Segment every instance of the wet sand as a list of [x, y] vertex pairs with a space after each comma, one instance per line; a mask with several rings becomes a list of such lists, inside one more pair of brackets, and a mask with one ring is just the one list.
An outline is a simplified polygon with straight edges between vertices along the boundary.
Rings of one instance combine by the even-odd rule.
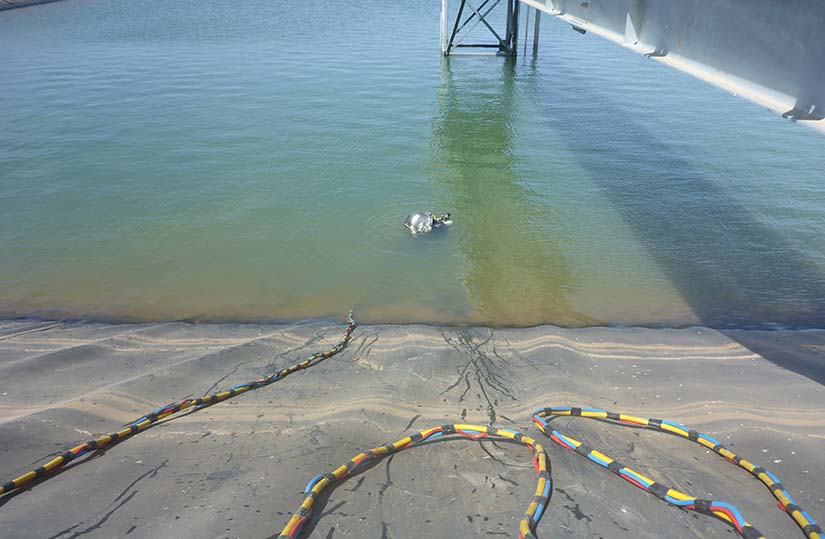
[[[468, 422], [516, 429], [541, 439], [530, 419], [532, 410], [547, 406], [586, 406], [678, 421], [718, 439], [744, 457], [776, 473], [800, 505], [821, 521], [825, 516], [825, 388], [820, 384], [825, 352], [825, 331], [744, 331], [723, 333], [703, 328], [673, 330], [596, 328], [570, 330], [547, 326], [529, 329], [444, 328], [424, 326], [359, 326], [348, 349], [332, 359], [259, 390], [156, 426], [13, 497], [0, 498], [0, 537], [275, 537], [303, 499], [303, 488], [311, 477], [332, 470], [360, 451], [445, 422]], [[175, 323], [134, 325], [8, 321], [0, 323], [0, 482], [40, 465], [42, 458], [116, 427], [174, 399], [224, 389], [301, 360], [336, 343], [344, 326], [330, 322], [252, 325]], [[307, 529], [312, 537], [512, 537], [536, 486], [528, 449], [516, 445], [461, 440], [435, 443], [401, 453], [337, 487]], [[556, 490], [537, 531], [540, 537], [671, 538], [734, 537], [729, 527], [718, 520], [671, 508], [580, 457], [546, 441]], [[559, 418], [553, 426], [658, 480], [701, 497], [731, 502], [767, 537], [804, 537], [758, 480], [698, 446], [671, 436], [583, 419]]]

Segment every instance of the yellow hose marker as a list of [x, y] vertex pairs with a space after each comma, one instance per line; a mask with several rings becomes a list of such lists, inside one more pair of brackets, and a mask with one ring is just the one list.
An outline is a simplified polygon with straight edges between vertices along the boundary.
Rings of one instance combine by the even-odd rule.
[[[648, 420], [645, 418], [641, 418], [625, 414], [621, 414], [620, 421], [624, 421], [644, 425], [648, 425]], [[607, 417], [606, 412], [604, 417]]]

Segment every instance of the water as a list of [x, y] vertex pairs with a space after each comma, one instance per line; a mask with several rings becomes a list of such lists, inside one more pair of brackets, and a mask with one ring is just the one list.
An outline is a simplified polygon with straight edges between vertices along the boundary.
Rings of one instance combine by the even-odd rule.
[[[545, 18], [539, 58], [439, 57], [438, 45], [439, 2], [283, 2], [72, 0], [0, 14], [0, 316], [68, 317], [123, 320], [260, 320], [341, 317], [354, 304], [362, 321], [568, 325], [622, 324], [731, 327], [825, 327], [825, 137], [611, 44]], [[409, 211], [453, 212], [456, 224], [444, 234], [412, 239], [400, 225]]]

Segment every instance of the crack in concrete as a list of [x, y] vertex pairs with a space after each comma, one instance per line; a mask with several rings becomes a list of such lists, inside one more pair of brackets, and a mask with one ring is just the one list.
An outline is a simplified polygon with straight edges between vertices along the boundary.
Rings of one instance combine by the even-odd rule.
[[[159, 471], [166, 466], [169, 460], [165, 460], [161, 464], [154, 468], [149, 470], [134, 480], [117, 496], [112, 500], [112, 504], [119, 502], [107, 512], [95, 523], [83, 530], [78, 531], [65, 539], [75, 539], [99, 529], [107, 522], [110, 517], [129, 502], [138, 494], [139, 490], [132, 490], [136, 484], [148, 477], [152, 478], [156, 476]], [[47, 539], [56, 539], [68, 533], [82, 525], [83, 520], [73, 526], [59, 532]]]
[[391, 477], [391, 465], [395, 455], [392, 455], [387, 458], [385, 468], [385, 480], [378, 490], [378, 508], [379, 518], [383, 519], [384, 515], [383, 510], [383, 501], [385, 492], [394, 484]]
[[500, 360], [500, 365], [484, 351], [483, 347], [493, 340], [495, 333], [491, 328], [490, 333], [483, 341], [475, 342], [471, 333], [465, 332], [457, 334], [457, 339], [453, 339], [445, 330], [441, 330], [441, 336], [452, 349], [468, 357], [467, 361], [461, 366], [457, 368], [457, 376], [454, 382], [439, 394], [443, 395], [462, 385], [463, 389], [456, 402], [463, 403], [475, 383], [478, 388], [478, 397], [485, 402], [490, 424], [494, 424], [497, 419], [497, 409], [498, 401], [497, 394], [516, 401], [516, 397], [507, 385], [506, 380], [500, 373], [502, 367], [512, 367], [513, 363], [500, 355], [494, 345], [492, 349], [493, 355]]
[[376, 342], [378, 341], [379, 337], [377, 333], [369, 335], [364, 335], [361, 339], [360, 345], [354, 353], [352, 361], [355, 363], [370, 369], [375, 369], [376, 367], [372, 365], [369, 360], [369, 357]]
[[417, 414], [411, 418], [406, 426], [402, 431], [403, 432], [409, 430], [412, 426], [421, 416], [420, 414]]
[[[275, 355], [275, 359], [281, 359], [289, 355], [306, 349], [315, 344], [325, 336], [325, 332], [319, 332], [313, 337], [309, 339], [302, 345], [282, 352]], [[258, 357], [239, 363], [234, 366], [232, 370], [214, 382], [203, 394], [207, 395], [217, 388], [219, 384], [237, 372], [242, 366], [262, 360]], [[277, 361], [273, 361], [268, 365], [263, 370], [269, 372], [276, 366]], [[231, 350], [234, 348], [230, 348], [226, 350]]]

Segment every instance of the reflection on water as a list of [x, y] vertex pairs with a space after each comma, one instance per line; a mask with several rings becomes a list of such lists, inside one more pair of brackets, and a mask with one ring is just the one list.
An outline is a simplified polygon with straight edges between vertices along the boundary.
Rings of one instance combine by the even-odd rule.
[[554, 218], [554, 208], [544, 200], [542, 206], [537, 200], [537, 196], [522, 185], [517, 171], [519, 164], [514, 152], [514, 131], [519, 122], [520, 111], [515, 93], [515, 61], [510, 59], [479, 72], [452, 68], [452, 58], [444, 58], [442, 65], [442, 86], [439, 93], [439, 111], [434, 128], [434, 180], [447, 187], [451, 208], [461, 226], [460, 250], [466, 264], [460, 278], [484, 320], [504, 319], [516, 324], [529, 324], [539, 320], [551, 320], [564, 325], [589, 325], [594, 321], [572, 310], [566, 295], [578, 289], [562, 254], [569, 239]]

